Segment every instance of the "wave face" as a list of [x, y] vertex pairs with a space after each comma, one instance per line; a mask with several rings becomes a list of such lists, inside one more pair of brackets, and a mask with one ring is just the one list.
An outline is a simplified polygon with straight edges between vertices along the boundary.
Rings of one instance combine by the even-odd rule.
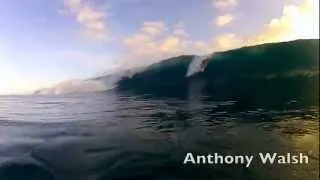
[[195, 86], [199, 86], [197, 92], [207, 94], [219, 100], [235, 99], [240, 99], [245, 103], [253, 102], [257, 103], [266, 102], [279, 103], [293, 98], [297, 98], [304, 102], [313, 103], [317, 103], [319, 96], [315, 93], [319, 91], [319, 85], [318, 81], [319, 77], [319, 49], [319, 40], [297, 40], [289, 42], [274, 43], [242, 48], [229, 51], [216, 53], [207, 57], [191, 56], [182, 56], [166, 60], [148, 67], [146, 70], [135, 74], [130, 78], [128, 77], [121, 79], [118, 83], [117, 89], [121, 91], [129, 91], [142, 94], [151, 94], [163, 96], [179, 96], [185, 98], [190, 97], [190, 92]]

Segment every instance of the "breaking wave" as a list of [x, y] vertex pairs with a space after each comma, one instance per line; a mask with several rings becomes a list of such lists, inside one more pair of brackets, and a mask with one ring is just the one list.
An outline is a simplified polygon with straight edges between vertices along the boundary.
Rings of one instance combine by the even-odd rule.
[[[317, 46], [319, 46], [319, 40], [296, 40], [296, 41], [266, 44], [250, 47], [243, 48], [201, 56], [185, 55], [164, 60], [147, 66], [123, 70], [110, 74], [83, 80], [73, 80], [60, 83], [52, 87], [39, 90], [34, 94], [54, 94], [77, 93], [83, 93], [105, 91], [113, 89], [129, 91], [135, 91], [143, 93], [154, 93], [152, 92], [181, 94], [186, 93], [191, 84], [202, 84], [204, 90], [211, 94], [232, 95], [236, 96], [237, 93], [246, 93], [239, 90], [245, 88], [258, 91], [262, 91], [267, 88], [278, 88], [284, 84], [284, 88], [289, 87], [299, 89], [298, 87], [309, 87], [312, 89], [319, 87], [314, 85], [319, 75], [318, 67], [319, 63], [317, 58], [319, 53]], [[238, 88], [239, 92], [233, 92]]]
[[[107, 91], [116, 88], [121, 80], [126, 79], [130, 79], [134, 77], [139, 73], [143, 73], [149, 70], [154, 70], [154, 66], [160, 65], [157, 63], [144, 67], [139, 67], [131, 69], [121, 71], [116, 73], [83, 80], [80, 79], [76, 80], [70, 80], [59, 83], [52, 87], [48, 88], [41, 89], [35, 92], [35, 94], [42, 95], [54, 94], [58, 95], [59, 94], [82, 93], [96, 92]], [[208, 55], [206, 56], [189, 56], [193, 59], [189, 62], [188, 69], [185, 74], [186, 77], [190, 77], [196, 74], [200, 73], [204, 71], [208, 60], [213, 55]], [[162, 62], [172, 61], [172, 59], [165, 60]], [[179, 59], [184, 56], [179, 56], [181, 57], [176, 57]], [[165, 68], [164, 66], [160, 68]]]

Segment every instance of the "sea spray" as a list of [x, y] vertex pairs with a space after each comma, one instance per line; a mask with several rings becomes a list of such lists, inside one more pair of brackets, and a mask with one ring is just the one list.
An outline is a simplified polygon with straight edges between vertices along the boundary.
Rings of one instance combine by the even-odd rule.
[[96, 92], [107, 91], [116, 88], [118, 83], [121, 79], [125, 77], [132, 78], [135, 74], [145, 70], [146, 67], [139, 67], [131, 69], [121, 70], [112, 74], [105, 75], [101, 75], [101, 76], [89, 79], [80, 79], [64, 81], [55, 85], [51, 87], [41, 89], [34, 92], [34, 94], [41, 95], [65, 94], [76, 93], [87, 93]]
[[50, 94], [60, 94], [79, 93], [92, 92], [105, 91], [109, 89], [111, 87], [109, 87], [101, 81], [95, 80], [83, 80], [80, 79], [76, 80], [70, 80], [62, 82], [52, 87], [48, 88], [46, 88], [36, 91], [35, 94], [47, 95]]
[[207, 63], [206, 60], [214, 55], [212, 54], [204, 56], [195, 56], [189, 66], [188, 69], [186, 76], [188, 77], [192, 76], [196, 74], [204, 71]]

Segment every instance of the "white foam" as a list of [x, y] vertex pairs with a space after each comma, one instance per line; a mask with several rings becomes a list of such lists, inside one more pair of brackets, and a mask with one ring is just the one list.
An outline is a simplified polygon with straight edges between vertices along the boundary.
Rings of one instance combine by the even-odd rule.
[[206, 67], [206, 63], [204, 63], [204, 61], [211, 57], [212, 57], [211, 53], [210, 55], [202, 56], [195, 56], [189, 66], [188, 69], [186, 76], [189, 77], [190, 77], [196, 74], [204, 71]]

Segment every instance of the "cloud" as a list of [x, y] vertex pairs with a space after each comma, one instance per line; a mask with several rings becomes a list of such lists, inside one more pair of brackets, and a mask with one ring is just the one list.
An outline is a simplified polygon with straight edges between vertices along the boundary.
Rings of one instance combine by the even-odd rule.
[[123, 42], [128, 51], [133, 55], [142, 57], [143, 56], [147, 56], [151, 55], [158, 56], [162, 54], [170, 53], [176, 51], [176, 50], [180, 44], [180, 39], [178, 36], [170, 35], [163, 35], [164, 30], [167, 29], [167, 28], [163, 22], [159, 21], [156, 21], [152, 22], [144, 22], [142, 26], [139, 31], [131, 36], [124, 39]]
[[200, 53], [198, 54], [205, 54], [212, 53], [213, 49], [213, 47], [212, 47], [206, 43], [202, 41], [197, 41], [194, 43], [194, 47], [197, 51], [198, 52]]
[[160, 21], [147, 21], [149, 22], [144, 22], [142, 27], [141, 30], [143, 32], [149, 35], [153, 36], [157, 36], [164, 32], [166, 29], [164, 23]]
[[213, 0], [212, 5], [213, 3], [214, 7], [218, 8], [219, 9], [223, 9], [237, 5], [237, 0]]
[[319, 38], [319, 1], [307, 0], [303, 0], [300, 4], [292, 5], [285, 5], [279, 18], [274, 18], [264, 25], [261, 31], [253, 35], [249, 36], [244, 36], [238, 35], [234, 33], [228, 33], [219, 35], [214, 39], [214, 43], [206, 46], [213, 46], [212, 49], [219, 50], [225, 50], [229, 49], [238, 48], [244, 46], [256, 45], [265, 43], [276, 42], [288, 41], [292, 40], [299, 39]]
[[183, 29], [175, 29], [173, 32], [174, 35], [184, 37], [189, 37], [189, 34]]
[[173, 29], [173, 34], [180, 37], [188, 37], [190, 36], [188, 32], [186, 32], [184, 23], [182, 22], [180, 22], [176, 24]]
[[[149, 33], [145, 31], [140, 31], [130, 37], [126, 38], [124, 42], [129, 51], [129, 54], [132, 59], [131, 63], [140, 63], [141, 61], [150, 62], [150, 63], [157, 59], [163, 59], [174, 56], [184, 54], [204, 54], [216, 51], [222, 51], [247, 46], [273, 42], [285, 41], [303, 38], [315, 38], [319, 37], [314, 33], [318, 32], [318, 15], [319, 11], [314, 9], [315, 3], [310, 0], [304, 0], [301, 4], [285, 6], [280, 17], [271, 19], [268, 23], [265, 24], [259, 32], [250, 36], [242, 36], [232, 32], [228, 33], [220, 34], [215, 37], [209, 42], [189, 39], [191, 38], [182, 25], [171, 28], [164, 26], [160, 26], [164, 29], [168, 30], [168, 32], [159, 36], [158, 33]], [[226, 25], [234, 20], [234, 16], [226, 14], [226, 15], [218, 17], [216, 22], [218, 26]], [[158, 24], [164, 25], [163, 22]]]
[[[131, 36], [124, 39], [123, 43], [126, 49], [126, 63], [136, 64], [145, 63], [152, 63], [159, 60], [174, 56], [185, 54], [204, 54], [218, 51], [222, 51], [241, 47], [266, 43], [293, 40], [303, 38], [316, 38], [320, 37], [315, 33], [319, 32], [318, 19], [319, 10], [315, 8], [318, 2], [310, 0], [304, 0], [301, 4], [291, 5], [284, 6], [281, 16], [277, 18], [270, 19], [270, 21], [264, 25], [260, 31], [255, 34], [247, 36], [243, 36], [232, 32], [220, 34], [212, 38], [212, 41], [206, 41], [192, 40], [182, 24], [171, 27], [167, 27], [164, 22], [155, 22], [151, 23], [156, 30], [144, 30], [151, 25], [148, 23], [143, 23], [139, 31]], [[227, 14], [217, 19], [217, 25], [225, 25], [231, 22], [234, 18], [233, 16]], [[214, 1], [220, 6], [235, 5], [237, 1]]]
[[[164, 21], [147, 21], [141, 24], [141, 26], [136, 32], [129, 36], [122, 39], [123, 51], [121, 56], [114, 60], [117, 64], [115, 68], [139, 66], [148, 64], [174, 56], [185, 54], [206, 54], [216, 51], [220, 51], [232, 49], [240, 47], [265, 43], [292, 40], [300, 38], [314, 38], [315, 36], [316, 28], [318, 28], [318, 15], [319, 10], [314, 10], [317, 8], [316, 4], [318, 2], [310, 0], [304, 0], [301, 4], [289, 5], [285, 6], [280, 17], [271, 19], [257, 33], [250, 36], [244, 36], [231, 32], [220, 34], [214, 37], [209, 41], [203, 41], [191, 39], [190, 34], [184, 29], [184, 24], [180, 22], [170, 28]], [[234, 16], [227, 14], [216, 19], [216, 23], [221, 26], [226, 25], [234, 20]], [[219, 1], [214, 1], [216, 6], [223, 7], [233, 6], [237, 4], [237, 1], [231, 0], [225, 1], [217, 0]], [[98, 14], [97, 15], [89, 16], [84, 16], [89, 18], [78, 18], [82, 23], [98, 17], [106, 17]]]
[[204, 54], [209, 52], [207, 47], [204, 42], [191, 40], [183, 25], [180, 23], [172, 27], [167, 27], [164, 22], [158, 21], [160, 22], [147, 23], [143, 23], [141, 28], [139, 28], [139, 31], [132, 35], [123, 39], [123, 43], [126, 53], [125, 51], [126, 56], [121, 58], [122, 66], [127, 66], [125, 67], [144, 65], [156, 62], [158, 60], [166, 59], [167, 58], [184, 54]]
[[236, 35], [231, 33], [227, 33], [229, 34], [223, 34], [216, 37], [215, 42], [215, 49], [218, 50], [226, 50], [240, 47], [244, 45], [245, 45], [244, 40]]
[[215, 21], [216, 25], [220, 27], [230, 24], [235, 18], [234, 16], [230, 14], [225, 14], [227, 15], [218, 16]]
[[64, 4], [67, 8], [71, 14], [75, 16], [77, 22], [81, 24], [82, 24], [85, 29], [85, 35], [92, 38], [99, 39], [105, 39], [107, 36], [107, 30], [106, 19], [107, 15], [106, 11], [106, 7], [96, 7], [91, 3], [89, 1], [81, 0], [64, 0]]
[[265, 25], [263, 31], [250, 39], [251, 43], [257, 44], [269, 42], [286, 41], [297, 39], [315, 38], [319, 38], [319, 0], [304, 0], [301, 4], [297, 5], [288, 5], [284, 7], [282, 13], [281, 17], [277, 18], [273, 18], [269, 23]]
[[166, 53], [177, 53], [181, 52], [182, 54], [183, 48], [183, 43], [185, 43], [184, 40], [179, 37], [174, 35], [169, 35], [171, 36], [167, 36], [160, 44], [159, 43], [161, 52]]

